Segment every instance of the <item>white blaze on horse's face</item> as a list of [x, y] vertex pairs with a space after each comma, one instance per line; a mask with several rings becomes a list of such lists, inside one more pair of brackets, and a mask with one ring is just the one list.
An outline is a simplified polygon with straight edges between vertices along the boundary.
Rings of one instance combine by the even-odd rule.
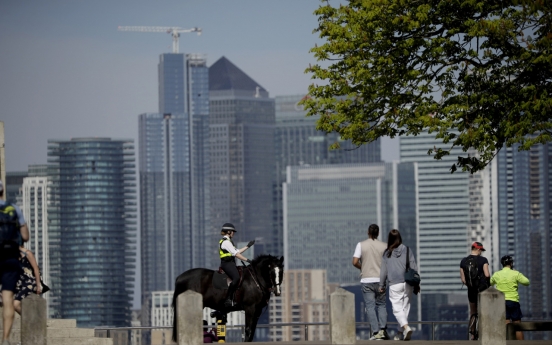
[[276, 296], [280, 296], [281, 292], [280, 289], [280, 280], [279, 282], [280, 276], [280, 270], [278, 266], [275, 266], [274, 270], [275, 278], [275, 282], [274, 280], [275, 286], [275, 294]]

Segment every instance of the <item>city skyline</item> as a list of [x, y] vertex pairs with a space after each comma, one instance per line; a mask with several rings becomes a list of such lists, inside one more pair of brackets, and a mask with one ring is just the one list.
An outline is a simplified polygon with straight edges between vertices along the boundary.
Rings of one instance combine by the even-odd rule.
[[[203, 31], [200, 37], [194, 33], [182, 34], [180, 38], [180, 52], [206, 54], [208, 67], [224, 55], [239, 66], [247, 66], [247, 72], [274, 96], [307, 93], [307, 87], [312, 82], [304, 70], [316, 60], [308, 50], [321, 41], [313, 31], [318, 23], [313, 11], [319, 6], [319, 1], [281, 1], [276, 3], [248, 1], [229, 3], [209, 3], [202, 1], [181, 2], [168, 0], [162, 4], [143, 1], [129, 2], [71, 2], [54, 0], [47, 3], [32, 1], [24, 3], [0, 2], [0, 53], [2, 57], [0, 61], [0, 115], [6, 126], [6, 171], [21, 171], [31, 164], [44, 164], [46, 160], [46, 144], [48, 139], [75, 137], [118, 137], [138, 139], [136, 114], [156, 111], [158, 107], [157, 78], [156, 66], [159, 54], [170, 52], [172, 41], [170, 35], [157, 33], [119, 32], [116, 27], [126, 25], [200, 27]], [[397, 144], [394, 158], [383, 155], [385, 161], [398, 159]]]

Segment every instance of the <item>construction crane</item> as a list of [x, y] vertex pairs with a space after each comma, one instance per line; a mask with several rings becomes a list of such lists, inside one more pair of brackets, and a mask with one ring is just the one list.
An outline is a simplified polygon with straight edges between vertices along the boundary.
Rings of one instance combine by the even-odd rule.
[[181, 33], [197, 32], [198, 36], [202, 34], [202, 29], [197, 27], [189, 29], [185, 29], [178, 27], [167, 27], [145, 26], [119, 26], [118, 31], [144, 32], [164, 33], [168, 33], [172, 35], [173, 39], [173, 53], [179, 53], [179, 38]]

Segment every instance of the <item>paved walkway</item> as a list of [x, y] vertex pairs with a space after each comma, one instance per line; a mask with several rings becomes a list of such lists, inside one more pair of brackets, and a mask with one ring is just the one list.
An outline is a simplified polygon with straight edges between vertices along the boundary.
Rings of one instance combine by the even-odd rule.
[[[356, 342], [357, 345], [364, 344], [362, 345], [375, 344], [400, 344], [423, 345], [460, 345], [479, 344], [479, 341], [440, 341], [418, 340], [413, 340], [406, 343], [403, 341], [376, 341], [360, 340]], [[306, 345], [327, 344], [331, 344], [330, 341], [322, 341], [318, 342], [312, 341], [296, 341], [294, 342], [265, 342], [243, 343], [227, 343], [234, 345], [243, 345], [247, 344], [262, 345]], [[507, 341], [507, 345], [551, 345], [551, 341], [542, 340], [528, 341], [530, 340], [518, 341], [513, 340], [511, 341]]]

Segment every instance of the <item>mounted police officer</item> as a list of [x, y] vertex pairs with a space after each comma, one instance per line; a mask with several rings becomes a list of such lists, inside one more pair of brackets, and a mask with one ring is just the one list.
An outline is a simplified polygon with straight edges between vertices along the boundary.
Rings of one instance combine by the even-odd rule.
[[219, 242], [219, 253], [221, 260], [221, 267], [222, 269], [232, 281], [228, 289], [226, 299], [223, 305], [228, 308], [234, 306], [234, 294], [238, 287], [239, 281], [239, 275], [236, 264], [236, 259], [247, 262], [251, 261], [240, 254], [244, 252], [249, 248], [254, 245], [255, 241], [253, 240], [248, 243], [247, 246], [237, 250], [234, 243], [232, 240], [236, 231], [234, 225], [230, 223], [225, 223], [221, 230], [222, 239]]

